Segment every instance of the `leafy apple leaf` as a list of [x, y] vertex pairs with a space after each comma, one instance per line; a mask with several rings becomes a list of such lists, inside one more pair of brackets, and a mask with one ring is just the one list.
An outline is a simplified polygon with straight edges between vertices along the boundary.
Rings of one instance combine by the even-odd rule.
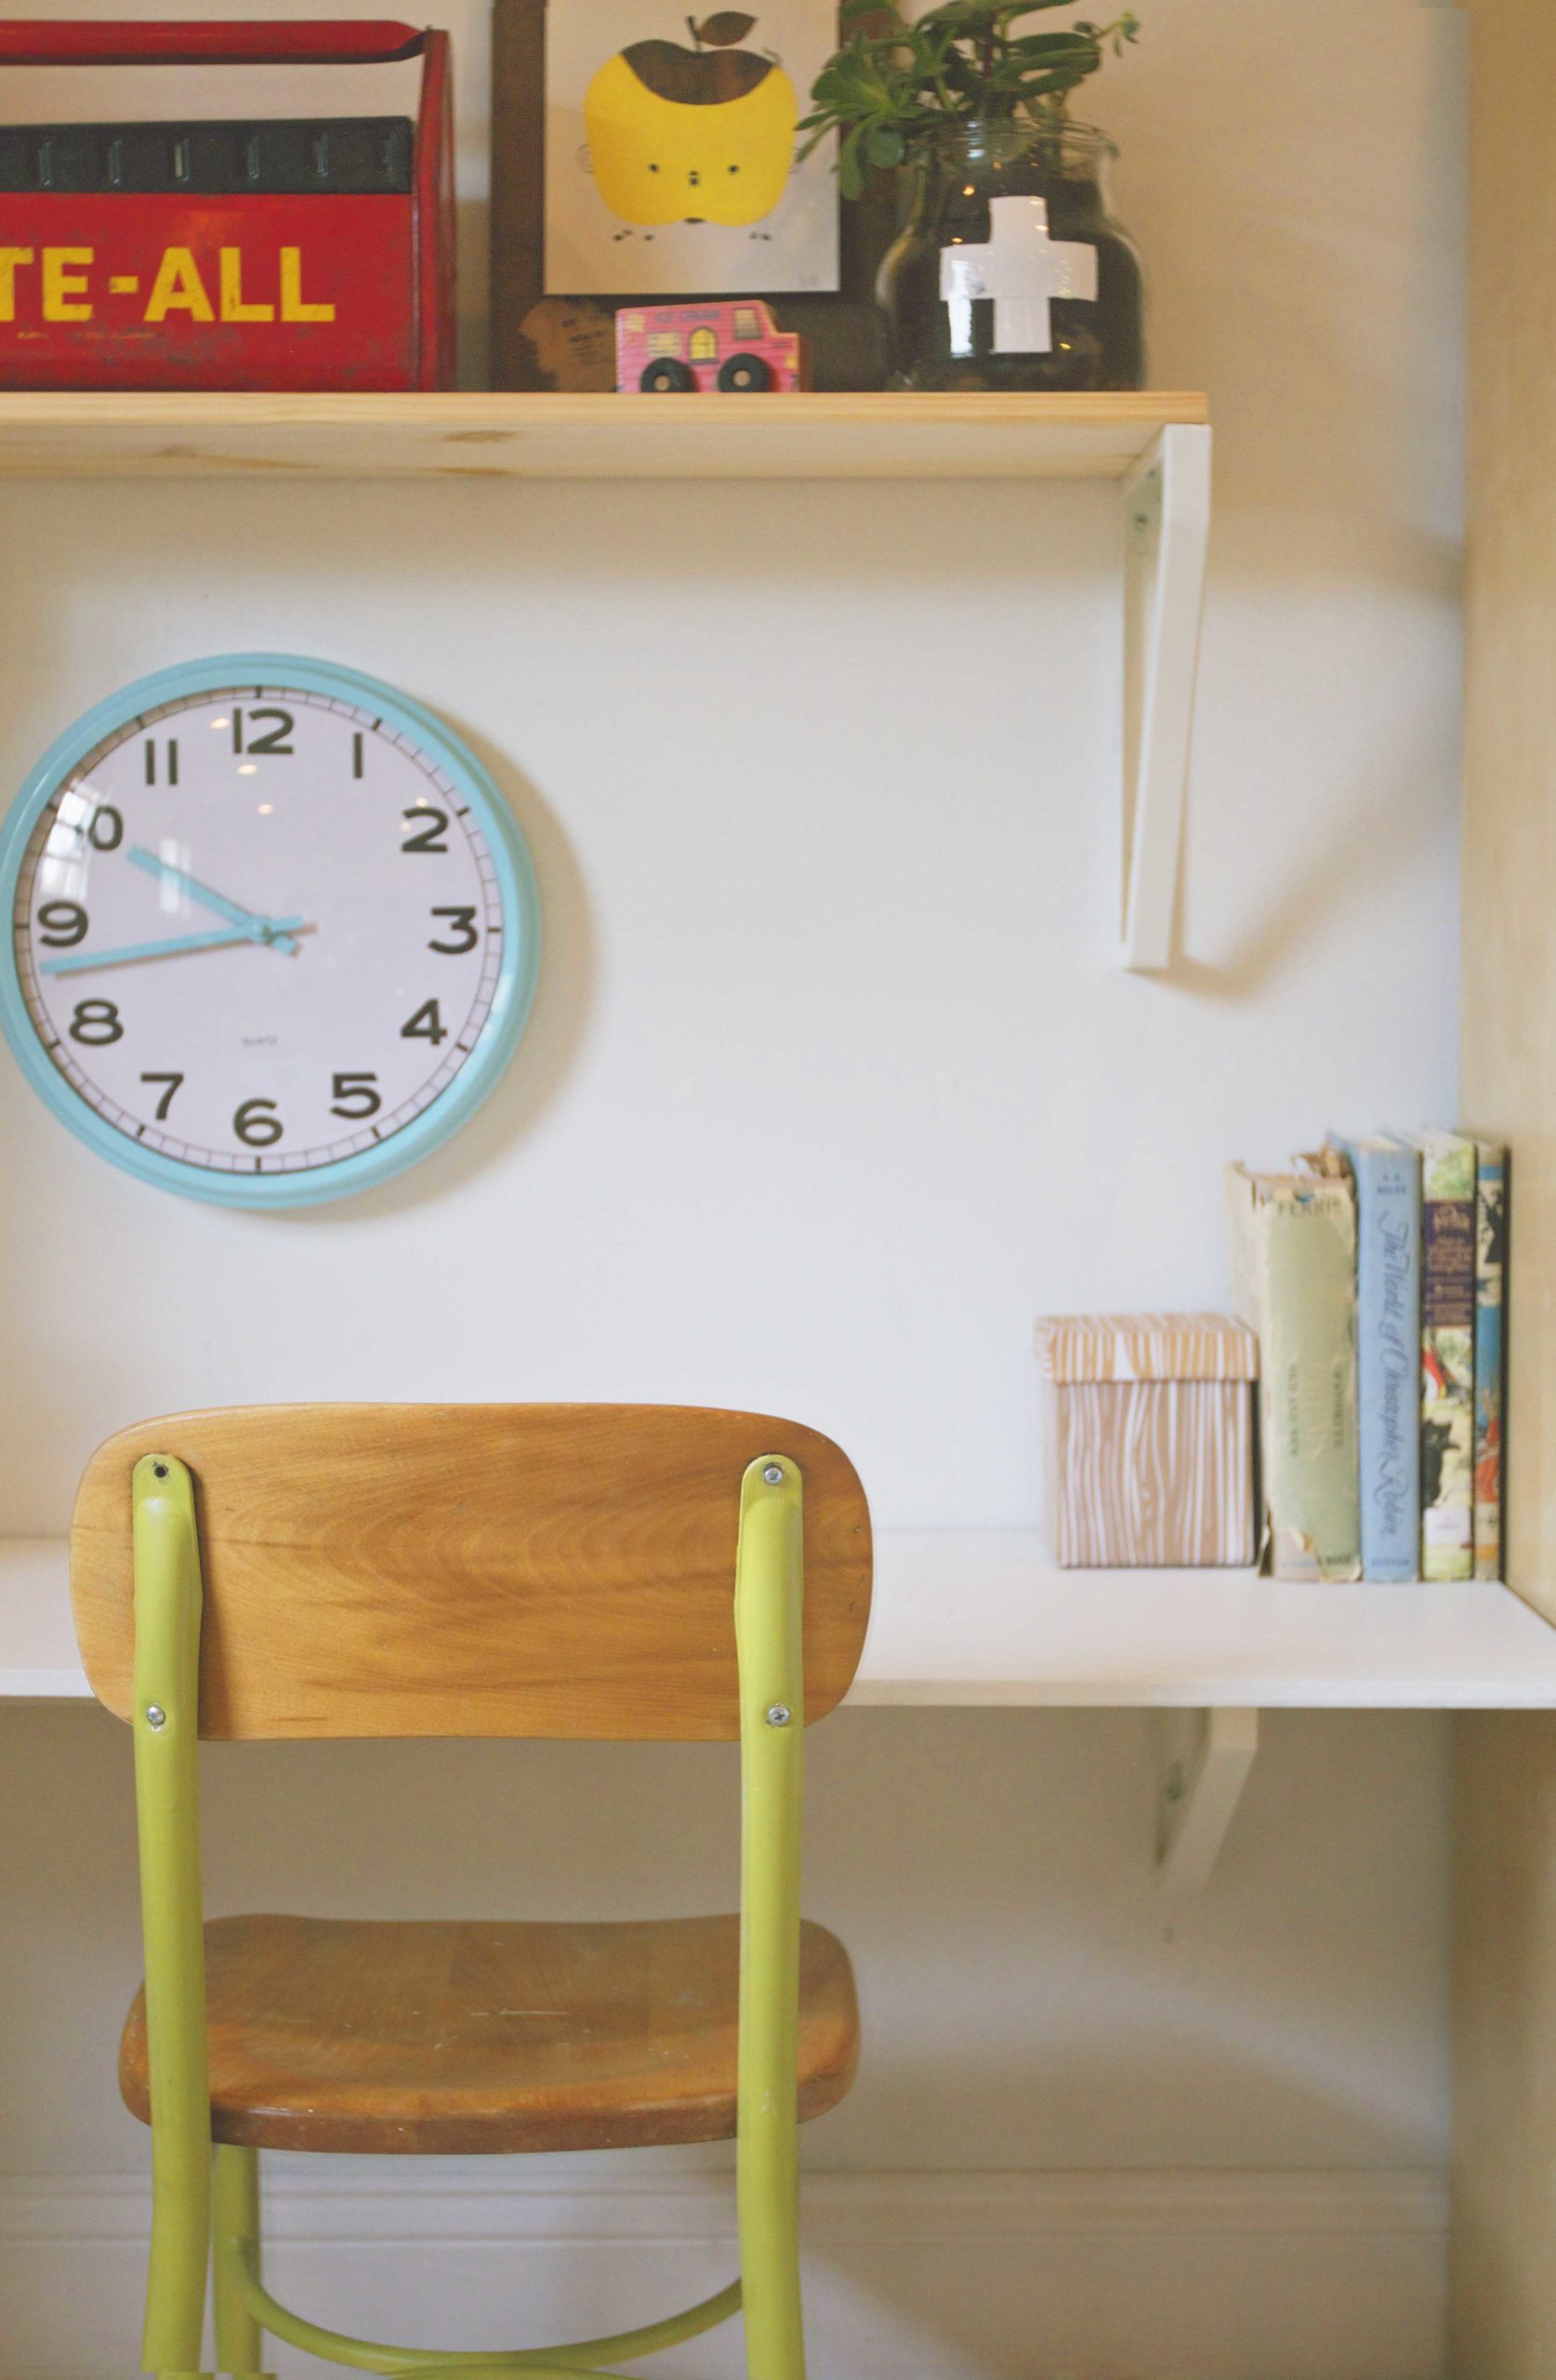
[[755, 17], [733, 11], [715, 13], [699, 24], [692, 23], [693, 37], [699, 45], [711, 47], [727, 47], [736, 46], [752, 33], [757, 21]]

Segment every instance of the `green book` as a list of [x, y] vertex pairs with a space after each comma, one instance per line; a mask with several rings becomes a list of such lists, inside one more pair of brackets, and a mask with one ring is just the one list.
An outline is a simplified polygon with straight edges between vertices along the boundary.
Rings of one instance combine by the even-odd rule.
[[1431, 1581], [1466, 1581], [1473, 1577], [1477, 1147], [1471, 1139], [1444, 1130], [1396, 1136], [1419, 1151], [1422, 1162], [1421, 1343], [1422, 1377], [1421, 1441], [1422, 1577]]
[[1260, 1490], [1272, 1569], [1278, 1579], [1346, 1582], [1361, 1577], [1356, 1352], [1356, 1210], [1349, 1179], [1254, 1174], [1235, 1164], [1227, 1170], [1234, 1309], [1258, 1335], [1260, 1346], [1259, 1418]]

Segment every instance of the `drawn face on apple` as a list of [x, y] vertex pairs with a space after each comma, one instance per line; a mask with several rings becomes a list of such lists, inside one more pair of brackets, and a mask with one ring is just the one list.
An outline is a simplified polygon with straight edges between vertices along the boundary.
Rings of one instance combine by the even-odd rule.
[[633, 226], [706, 221], [728, 226], [749, 225], [770, 214], [782, 197], [792, 165], [798, 110], [793, 84], [774, 60], [739, 46], [757, 23], [750, 16], [726, 11], [688, 26], [694, 46], [655, 39], [630, 44], [599, 68], [585, 95], [585, 120], [593, 176], [602, 199], [615, 216]]

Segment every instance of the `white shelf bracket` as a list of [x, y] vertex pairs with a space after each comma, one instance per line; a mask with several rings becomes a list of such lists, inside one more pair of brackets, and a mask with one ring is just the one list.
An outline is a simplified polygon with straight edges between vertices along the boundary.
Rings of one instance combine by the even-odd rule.
[[1259, 1740], [1259, 1713], [1254, 1708], [1224, 1707], [1203, 1712], [1165, 1713], [1162, 1775], [1158, 1805], [1157, 1861], [1162, 1890], [1178, 1897], [1203, 1893], [1210, 1879], [1257, 1756]]
[[1167, 426], [1124, 485], [1126, 527], [1122, 962], [1130, 971], [1162, 971], [1170, 961], [1198, 657], [1209, 522], [1212, 431], [1208, 426]]

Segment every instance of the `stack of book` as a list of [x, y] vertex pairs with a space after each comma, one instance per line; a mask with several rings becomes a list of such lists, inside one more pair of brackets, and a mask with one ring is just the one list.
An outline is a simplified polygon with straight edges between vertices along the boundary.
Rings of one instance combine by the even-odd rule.
[[1506, 1380], [1503, 1310], [1507, 1251], [1507, 1152], [1500, 1144], [1436, 1130], [1348, 1141], [1335, 1137], [1281, 1176], [1228, 1169], [1235, 1311], [1260, 1339], [1259, 1458], [1265, 1540], [1274, 1576], [1296, 1580], [1456, 1580], [1501, 1578]]

